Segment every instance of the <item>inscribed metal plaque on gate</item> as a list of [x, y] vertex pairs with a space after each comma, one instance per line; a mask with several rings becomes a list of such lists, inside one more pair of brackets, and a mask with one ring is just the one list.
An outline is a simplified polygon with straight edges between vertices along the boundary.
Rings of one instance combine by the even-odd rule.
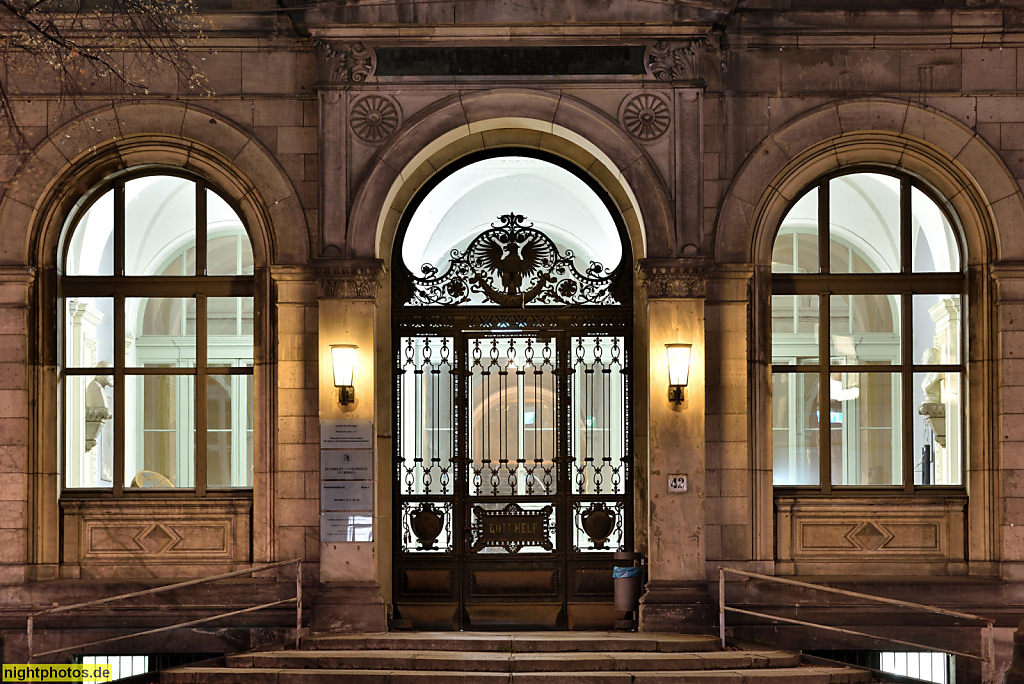
[[321, 420], [321, 448], [346, 449], [344, 448], [372, 449], [372, 420]]
[[525, 510], [515, 503], [509, 503], [503, 509], [491, 510], [478, 506], [473, 507], [474, 522], [472, 551], [477, 551], [489, 547], [502, 547], [510, 553], [515, 553], [525, 546], [538, 546], [546, 550], [552, 550], [553, 546], [550, 537], [550, 523], [552, 507], [548, 506], [535, 510]]
[[373, 487], [372, 482], [346, 481], [321, 481], [321, 511], [364, 511], [373, 510]]
[[373, 464], [372, 459], [373, 451], [369, 449], [357, 450], [323, 449], [321, 453], [321, 478], [327, 480], [331, 479], [352, 480], [368, 480], [373, 479]]

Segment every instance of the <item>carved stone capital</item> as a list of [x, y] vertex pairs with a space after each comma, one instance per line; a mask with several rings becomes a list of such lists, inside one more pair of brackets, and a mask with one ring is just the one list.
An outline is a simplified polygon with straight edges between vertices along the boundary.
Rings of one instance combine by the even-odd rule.
[[317, 68], [317, 84], [322, 85], [346, 85], [363, 82], [373, 75], [376, 67], [376, 60], [374, 50], [360, 42], [339, 43], [319, 41], [316, 44]]
[[326, 299], [365, 299], [374, 300], [386, 270], [382, 260], [360, 260], [347, 262], [336, 262], [329, 266], [318, 270], [316, 278], [320, 297]]
[[706, 298], [708, 274], [707, 266], [700, 260], [687, 259], [683, 260], [673, 259], [645, 259], [640, 261], [637, 267], [638, 276], [649, 298]]
[[646, 73], [660, 81], [669, 81], [704, 82], [704, 63], [707, 50], [707, 41], [703, 39], [680, 41], [660, 40], [646, 48], [644, 58]]

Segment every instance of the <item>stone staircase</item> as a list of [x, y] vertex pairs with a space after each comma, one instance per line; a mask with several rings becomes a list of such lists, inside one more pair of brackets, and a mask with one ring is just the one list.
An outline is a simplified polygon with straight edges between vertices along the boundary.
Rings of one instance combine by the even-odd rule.
[[445, 632], [441, 633], [393, 633], [374, 635], [315, 635], [303, 639], [301, 650], [257, 651], [227, 656], [221, 667], [189, 666], [163, 671], [159, 681], [164, 684], [283, 684], [287, 683], [422, 684], [562, 684], [568, 682], [587, 684], [787, 684], [841, 684], [872, 681], [869, 672], [853, 668], [800, 665], [800, 655], [774, 650], [721, 650], [716, 637], [700, 635], [599, 633], [592, 632], [526, 633]]

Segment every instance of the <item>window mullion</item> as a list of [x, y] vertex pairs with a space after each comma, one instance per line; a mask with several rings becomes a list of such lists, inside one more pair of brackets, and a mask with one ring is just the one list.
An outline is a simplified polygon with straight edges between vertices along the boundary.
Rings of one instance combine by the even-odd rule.
[[195, 184], [196, 194], [196, 263], [195, 267], [197, 276], [204, 276], [208, 274], [207, 255], [208, 248], [207, 231], [207, 193], [205, 183], [198, 179]]
[[195, 449], [195, 485], [196, 495], [200, 497], [205, 496], [207, 481], [207, 418], [208, 414], [207, 407], [208, 394], [207, 379], [207, 361], [208, 357], [207, 340], [207, 296], [200, 293], [196, 299], [196, 370], [195, 395]]
[[[913, 296], [904, 289], [899, 296], [901, 300], [901, 356], [902, 432], [901, 438], [903, 462], [903, 486], [906, 493], [912, 493], [915, 485], [914, 470], [914, 450], [915, 446], [913, 394], [913, 313], [912, 308]], [[900, 186], [900, 244], [901, 270], [903, 274], [911, 274], [913, 270], [912, 249], [912, 187], [908, 178], [902, 178]]]
[[902, 433], [901, 437], [903, 449], [903, 484], [906, 492], [912, 493], [915, 485], [914, 472], [914, 450], [915, 446], [914, 425], [914, 404], [913, 345], [913, 312], [911, 308], [913, 296], [905, 291], [900, 295], [902, 304], [901, 319], [902, 330], [901, 335], [901, 380], [902, 402]]
[[819, 292], [819, 400], [818, 423], [820, 454], [819, 472], [821, 489], [824, 494], [830, 494], [832, 490], [831, 451], [831, 414], [830, 377], [831, 368], [830, 345], [830, 306], [831, 302], [830, 291]]
[[113, 381], [114, 388], [113, 407], [114, 420], [113, 431], [113, 475], [112, 492], [115, 497], [123, 497], [125, 476], [125, 387], [126, 377], [125, 370], [126, 356], [125, 341], [126, 336], [125, 305], [125, 295], [115, 295], [114, 300]]
[[119, 180], [114, 187], [114, 254], [113, 277], [121, 277], [125, 276], [125, 225], [126, 221], [125, 214], [126, 209], [125, 180]]
[[818, 193], [818, 214], [817, 218], [818, 224], [818, 244], [819, 272], [824, 275], [831, 273], [830, 256], [830, 245], [831, 241], [830, 232], [829, 201], [830, 203], [829, 183], [826, 181], [819, 186]]

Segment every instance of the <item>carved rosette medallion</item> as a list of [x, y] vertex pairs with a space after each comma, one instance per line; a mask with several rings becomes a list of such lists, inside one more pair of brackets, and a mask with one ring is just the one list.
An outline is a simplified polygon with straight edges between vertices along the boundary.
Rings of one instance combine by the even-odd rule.
[[648, 74], [660, 81], [704, 81], [704, 60], [707, 50], [707, 44], [704, 39], [686, 41], [675, 41], [661, 40], [646, 49], [644, 59], [645, 68]]
[[376, 61], [373, 49], [360, 42], [344, 43], [334, 43], [318, 42], [316, 46], [317, 58], [317, 82], [324, 85], [345, 85], [364, 82], [372, 75], [376, 67]]
[[370, 94], [359, 98], [352, 106], [350, 117], [350, 124], [354, 133], [365, 142], [376, 144], [388, 138], [399, 127], [401, 120], [401, 116], [399, 108], [396, 102], [388, 96], [376, 94]]
[[364, 262], [360, 265], [345, 266], [325, 269], [320, 272], [317, 280], [321, 298], [330, 299], [375, 299], [384, 271], [382, 262]]
[[642, 260], [638, 266], [639, 277], [646, 290], [648, 298], [705, 298], [707, 290], [707, 278], [706, 269], [699, 264], [693, 264], [688, 260]]
[[651, 142], [663, 136], [669, 128], [671, 118], [669, 105], [661, 96], [651, 93], [642, 93], [625, 99], [620, 112], [620, 120], [624, 128], [635, 138], [644, 142]]

